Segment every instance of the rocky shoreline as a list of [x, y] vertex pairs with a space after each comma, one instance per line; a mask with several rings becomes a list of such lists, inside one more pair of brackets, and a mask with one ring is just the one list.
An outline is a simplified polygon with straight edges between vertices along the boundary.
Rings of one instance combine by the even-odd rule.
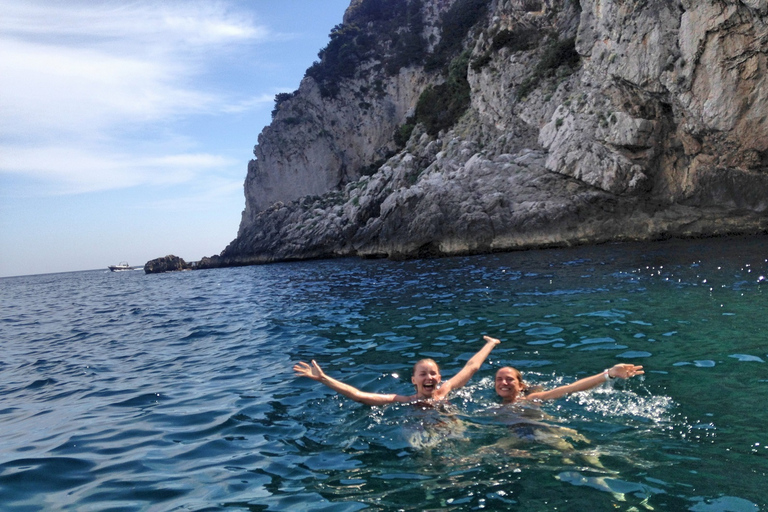
[[[246, 203], [237, 237], [217, 256], [202, 258], [196, 269], [344, 256], [402, 258], [447, 256], [615, 241], [637, 241], [768, 232], [768, 0], [651, 0], [643, 2], [548, 0], [403, 0], [400, 15], [409, 30], [418, 31], [420, 45], [403, 59], [402, 38], [386, 35], [403, 32], [370, 14], [377, 0], [354, 0], [323, 54], [323, 62], [310, 68], [299, 89], [276, 104], [274, 122], [261, 133], [245, 182]], [[330, 76], [335, 51], [346, 56], [352, 47], [358, 60], [354, 69]]]

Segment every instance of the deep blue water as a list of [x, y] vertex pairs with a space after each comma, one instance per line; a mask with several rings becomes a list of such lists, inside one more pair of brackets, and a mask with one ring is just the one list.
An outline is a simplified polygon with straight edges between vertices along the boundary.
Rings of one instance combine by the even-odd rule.
[[[768, 343], [765, 318], [768, 311], [768, 236], [613, 245], [405, 262], [345, 259], [154, 275], [92, 271], [0, 279], [0, 510], [626, 510], [755, 511], [768, 509]], [[454, 374], [481, 345], [483, 333], [503, 340], [468, 386], [455, 395], [446, 411], [426, 411], [408, 404], [372, 409], [338, 396], [318, 383], [293, 377], [292, 364], [315, 358], [330, 375], [366, 390], [411, 394], [410, 367], [423, 356], [437, 359], [445, 378]], [[546, 404], [539, 411], [500, 407], [493, 395], [492, 376], [501, 365], [516, 365], [534, 385], [555, 386], [595, 373], [620, 361], [645, 365], [646, 376]], [[531, 413], [552, 427], [549, 438], [522, 437], [510, 424]]]

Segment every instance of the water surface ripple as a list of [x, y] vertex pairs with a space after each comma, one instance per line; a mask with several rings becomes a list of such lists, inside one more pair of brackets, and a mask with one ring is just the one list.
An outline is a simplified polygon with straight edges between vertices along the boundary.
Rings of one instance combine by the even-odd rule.
[[[765, 326], [768, 236], [626, 244], [405, 262], [345, 259], [153, 275], [91, 271], [0, 279], [0, 498], [3, 510], [627, 510], [755, 511], [766, 509], [768, 360]], [[338, 396], [316, 382], [292, 376], [295, 361], [316, 359], [330, 375], [369, 391], [411, 393], [410, 368], [417, 359], [430, 356], [440, 363], [444, 377], [453, 375], [482, 344], [484, 333], [503, 339], [486, 364], [444, 410], [426, 410], [406, 404], [371, 409]], [[599, 388], [533, 409], [501, 407], [493, 393], [493, 372], [504, 364], [519, 367], [533, 384], [553, 387], [595, 373], [620, 361], [645, 365], [646, 377]], [[547, 435], [522, 435], [518, 423], [532, 415], [548, 426]]]

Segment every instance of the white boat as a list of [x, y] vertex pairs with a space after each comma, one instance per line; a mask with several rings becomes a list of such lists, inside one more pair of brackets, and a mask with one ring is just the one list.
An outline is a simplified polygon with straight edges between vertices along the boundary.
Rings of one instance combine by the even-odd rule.
[[135, 268], [130, 266], [127, 262], [120, 262], [119, 264], [115, 265], [111, 265], [107, 268], [114, 272], [119, 271], [123, 271], [132, 270]]

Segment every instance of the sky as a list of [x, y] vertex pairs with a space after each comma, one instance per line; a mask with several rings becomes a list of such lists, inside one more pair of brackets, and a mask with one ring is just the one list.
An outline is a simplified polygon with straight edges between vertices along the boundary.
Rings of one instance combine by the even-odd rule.
[[132, 1], [84, 0], [0, 0], [0, 277], [106, 268], [124, 260], [135, 266], [171, 253], [192, 262], [219, 253], [235, 238], [244, 206], [243, 183], [259, 132], [270, 123], [275, 94], [297, 90], [304, 73], [328, 41], [330, 32], [341, 20], [350, 0]]

